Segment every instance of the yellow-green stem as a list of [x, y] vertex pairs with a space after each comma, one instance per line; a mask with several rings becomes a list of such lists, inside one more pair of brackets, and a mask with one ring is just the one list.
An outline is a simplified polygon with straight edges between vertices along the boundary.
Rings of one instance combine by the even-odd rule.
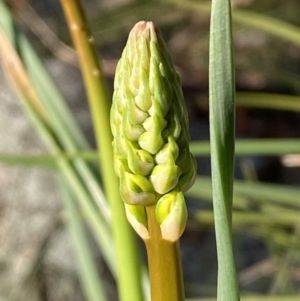
[[148, 227], [150, 238], [144, 240], [146, 245], [147, 252], [151, 287], [151, 301], [184, 301], [184, 290], [181, 260], [179, 242], [172, 242], [162, 239], [160, 227], [156, 219], [155, 212], [155, 206], [146, 207], [148, 219]]
[[140, 277], [139, 257], [137, 253], [136, 245], [132, 229], [127, 221], [125, 214], [124, 206], [119, 194], [119, 184], [113, 168], [112, 138], [109, 121], [109, 111], [110, 107], [107, 89], [100, 65], [95, 46], [94, 39], [90, 33], [84, 13], [81, 4], [79, 0], [61, 0], [62, 5], [69, 25], [71, 34], [78, 54], [88, 95], [89, 102], [92, 115], [95, 133], [98, 146], [98, 151], [101, 164], [101, 168], [105, 191], [111, 206], [112, 212], [112, 226], [116, 248], [116, 258], [118, 269], [118, 276], [117, 280], [119, 291], [119, 296], [121, 301], [141, 301], [143, 298]]

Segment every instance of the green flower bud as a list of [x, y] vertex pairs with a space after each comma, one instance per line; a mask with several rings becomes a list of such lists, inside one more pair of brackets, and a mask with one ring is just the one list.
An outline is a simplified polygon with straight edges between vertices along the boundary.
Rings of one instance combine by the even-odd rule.
[[135, 100], [130, 93], [129, 94], [127, 89], [126, 93], [127, 91], [125, 98], [129, 99], [128, 100], [128, 112], [131, 112], [128, 115], [129, 122], [130, 122], [133, 124], [141, 125], [149, 116], [150, 115], [146, 112], [148, 111], [143, 111], [136, 105]]
[[[138, 219], [142, 213], [144, 218], [148, 218], [142, 208], [145, 206], [156, 205], [159, 218], [164, 215], [162, 233], [171, 240], [181, 235], [183, 222], [186, 217], [186, 211], [182, 191], [186, 191], [194, 182], [196, 173], [196, 166], [195, 161], [189, 150], [188, 118], [181, 89], [180, 78], [175, 69], [171, 58], [162, 39], [161, 34], [152, 22], [138, 22], [130, 32], [128, 40], [116, 69], [113, 100], [111, 112], [111, 126], [114, 139], [113, 144], [116, 175], [120, 178], [120, 190], [121, 196], [126, 205], [127, 216], [135, 230], [140, 224], [147, 229], [147, 223]], [[176, 228], [167, 230], [166, 225]], [[134, 206], [139, 206], [137, 210], [133, 209]], [[167, 213], [162, 215], [161, 211]], [[173, 232], [177, 234], [169, 235]]]
[[132, 124], [129, 120], [128, 114], [129, 116], [131, 112], [130, 112], [127, 110], [123, 116], [122, 124], [123, 122], [124, 126], [124, 129], [123, 127], [124, 132], [124, 136], [130, 141], [138, 141], [139, 137], [145, 132], [145, 130], [142, 125], [136, 124]]
[[[115, 139], [114, 139], [113, 143], [114, 153], [119, 159], [119, 160], [124, 161], [123, 158], [124, 160], [127, 156], [128, 152], [126, 141], [127, 141], [124, 136], [123, 133], [116, 131]], [[115, 160], [115, 162], [118, 161], [118, 160]]]
[[196, 169], [196, 161], [194, 157], [192, 156], [191, 156], [194, 167], [195, 168], [189, 168], [186, 172], [181, 175], [179, 181], [179, 185], [181, 188], [183, 192], [185, 192], [189, 190], [191, 188], [195, 181], [197, 176]]
[[146, 211], [144, 206], [138, 206], [125, 204], [125, 210], [127, 218], [130, 223], [135, 230], [139, 235], [141, 238], [145, 239], [149, 238], [149, 233], [147, 227], [148, 227]]
[[172, 108], [166, 117], [168, 121], [168, 127], [164, 130], [162, 134], [165, 139], [168, 137], [172, 136], [177, 141], [182, 131], [181, 121], [178, 115], [173, 113], [174, 111]]
[[162, 128], [162, 123], [157, 116], [153, 116], [153, 120], [155, 120], [155, 122], [156, 126], [154, 127], [152, 131], [149, 131], [145, 132], [139, 137], [138, 142], [140, 147], [146, 151], [152, 154], [156, 154], [161, 148], [164, 144], [165, 142], [163, 139], [159, 130]]
[[126, 200], [126, 203], [132, 205], [145, 205], [145, 206], [154, 204], [156, 201], [156, 194], [152, 185], [150, 181], [145, 177], [140, 175], [136, 175], [126, 171], [125, 172], [122, 168], [120, 176], [120, 193], [123, 200]]
[[174, 242], [178, 240], [182, 234], [185, 228], [187, 219], [187, 210], [184, 198], [182, 191], [176, 189], [160, 198], [156, 206], [156, 216], [157, 220], [160, 225], [162, 236], [163, 239]]
[[138, 108], [145, 112], [149, 110], [152, 104], [150, 90], [149, 91], [148, 78], [146, 72], [143, 68], [142, 70], [141, 73], [141, 84], [139, 87], [137, 95], [135, 97], [135, 103]]
[[168, 192], [174, 188], [177, 185], [181, 171], [179, 167], [177, 165], [173, 164], [159, 164], [161, 165], [156, 165], [153, 170], [150, 177], [150, 180], [156, 192], [160, 194], [164, 194]]
[[174, 164], [179, 154], [179, 150], [177, 145], [173, 137], [169, 137], [169, 142], [165, 144], [161, 150], [156, 154], [155, 158], [155, 162], [160, 165], [161, 164], [168, 164], [166, 163]]
[[128, 166], [131, 171], [136, 174], [140, 175], [145, 176], [149, 175], [152, 170], [154, 166], [154, 161], [152, 156], [148, 152], [141, 149], [137, 149], [132, 143], [128, 142], [127, 141], [128, 151]]

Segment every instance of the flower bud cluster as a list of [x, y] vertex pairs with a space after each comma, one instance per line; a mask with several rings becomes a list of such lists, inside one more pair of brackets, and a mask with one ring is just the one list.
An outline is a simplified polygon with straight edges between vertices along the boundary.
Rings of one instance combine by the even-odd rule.
[[[144, 206], [156, 205], [156, 216], [162, 230], [162, 237], [169, 240], [177, 240], [183, 232], [187, 216], [183, 192], [189, 189], [194, 182], [196, 175], [196, 165], [195, 160], [189, 150], [189, 140], [187, 112], [184, 103], [179, 76], [175, 70], [173, 63], [159, 32], [152, 22], [138, 22], [130, 33], [127, 43], [117, 67], [114, 85], [114, 92], [111, 113], [111, 127], [114, 139], [113, 144], [116, 175], [120, 178], [120, 192], [125, 205], [128, 219], [135, 229], [143, 238], [147, 237], [147, 216]], [[164, 223], [174, 229], [173, 234], [164, 227]]]

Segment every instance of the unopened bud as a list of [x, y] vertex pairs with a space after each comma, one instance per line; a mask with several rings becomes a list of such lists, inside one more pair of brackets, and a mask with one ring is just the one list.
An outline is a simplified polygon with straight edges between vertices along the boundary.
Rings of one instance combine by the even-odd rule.
[[[181, 88], [180, 78], [174, 67], [172, 60], [159, 31], [152, 22], [138, 22], [130, 32], [128, 40], [117, 66], [114, 85], [113, 102], [111, 112], [111, 126], [114, 139], [113, 144], [116, 175], [120, 178], [120, 194], [126, 206], [127, 218], [139, 234], [144, 238], [148, 223], [139, 219], [140, 215], [147, 219], [144, 206], [156, 205], [157, 217], [161, 225], [162, 234], [164, 238], [173, 241], [179, 238], [183, 230], [187, 214], [182, 191], [186, 191], [194, 182], [196, 175], [196, 163], [189, 150], [188, 118]], [[138, 206], [135, 211], [134, 206]]]
[[166, 240], [174, 242], [178, 240], [182, 234], [185, 228], [187, 219], [187, 210], [184, 198], [182, 191], [176, 189], [171, 192], [161, 197], [158, 202], [156, 206], [156, 216], [161, 228], [162, 238]]

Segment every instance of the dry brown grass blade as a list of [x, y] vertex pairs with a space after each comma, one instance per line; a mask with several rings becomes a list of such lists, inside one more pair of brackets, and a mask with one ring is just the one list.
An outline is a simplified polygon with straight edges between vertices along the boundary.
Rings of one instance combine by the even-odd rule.
[[47, 123], [47, 116], [46, 112], [42, 106], [40, 101], [32, 86], [27, 72], [17, 52], [9, 40], [6, 36], [2, 29], [0, 29], [0, 60], [4, 71], [7, 77], [17, 92], [20, 96], [21, 101], [26, 101], [29, 106], [39, 115], [43, 122]]

